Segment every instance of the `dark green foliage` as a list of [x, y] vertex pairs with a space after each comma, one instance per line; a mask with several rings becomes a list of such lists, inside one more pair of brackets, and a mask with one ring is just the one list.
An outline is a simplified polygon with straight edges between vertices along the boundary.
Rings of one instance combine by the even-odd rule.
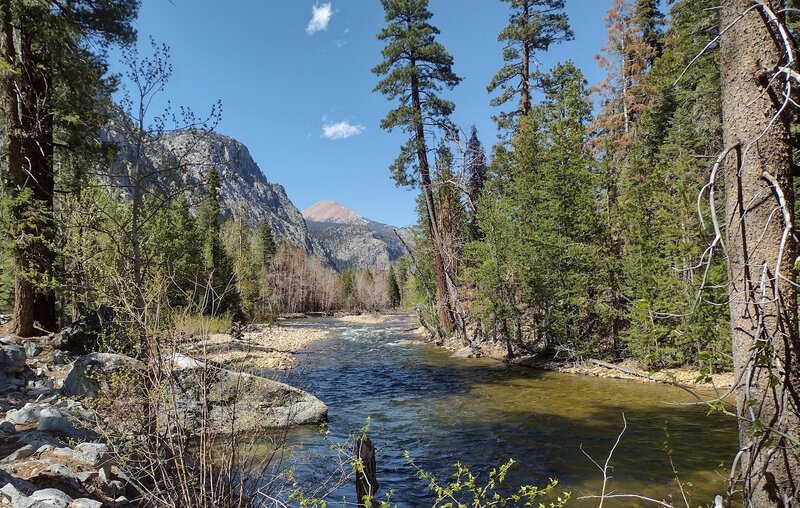
[[[398, 186], [412, 186], [419, 183], [418, 151], [423, 147], [424, 140], [418, 136], [417, 127], [424, 125], [434, 125], [449, 128], [449, 117], [455, 105], [437, 95], [443, 87], [452, 88], [462, 80], [452, 70], [453, 58], [436, 39], [439, 29], [429, 23], [432, 15], [428, 9], [428, 0], [381, 0], [384, 8], [387, 25], [378, 35], [378, 39], [386, 43], [382, 51], [384, 60], [371, 70], [376, 74], [384, 76], [374, 89], [393, 101], [399, 101], [398, 107], [389, 111], [381, 123], [381, 127], [390, 131], [399, 127], [409, 134], [409, 139], [403, 146], [400, 154], [391, 167], [393, 177]], [[412, 88], [422, 92], [415, 100]]]
[[591, 107], [587, 99], [586, 82], [579, 70], [569, 62], [558, 66], [542, 80], [546, 99], [520, 122], [515, 138], [513, 153], [498, 153], [495, 164], [505, 168], [497, 171], [481, 203], [481, 229], [486, 241], [470, 245], [471, 256], [476, 261], [471, 273], [481, 289], [476, 303], [486, 323], [503, 335], [510, 334], [517, 344], [535, 343], [541, 346], [568, 346], [579, 352], [592, 351], [600, 317], [596, 308], [604, 298], [598, 271], [598, 248], [595, 244], [599, 221], [596, 204], [597, 180], [584, 147], [587, 142], [586, 126], [590, 119]]
[[389, 307], [394, 309], [400, 306], [401, 302], [401, 293], [400, 289], [393, 266], [390, 266], [387, 276], [387, 288]]
[[464, 164], [465, 164], [465, 176], [467, 183], [467, 190], [466, 192], [469, 203], [469, 225], [468, 232], [469, 240], [475, 240], [480, 238], [480, 231], [478, 227], [478, 210], [480, 206], [480, 200], [487, 178], [487, 164], [486, 155], [477, 133], [477, 129], [473, 126], [471, 132], [467, 145]]
[[209, 169], [205, 185], [205, 196], [198, 212], [200, 226], [203, 236], [203, 260], [206, 273], [206, 294], [202, 295], [203, 301], [202, 307], [207, 314], [220, 314], [229, 313], [236, 319], [241, 318], [240, 298], [238, 291], [232, 260], [224, 248], [221, 236], [220, 220], [221, 214], [219, 191], [220, 187], [219, 173], [215, 165]]
[[648, 62], [652, 65], [653, 61], [660, 56], [664, 48], [662, 27], [664, 23], [664, 16], [659, 7], [659, 0], [636, 0], [635, 8], [636, 14], [636, 20], [643, 38], [649, 49]]
[[508, 24], [498, 35], [498, 40], [505, 43], [502, 57], [506, 63], [495, 75], [487, 87], [490, 93], [498, 89], [501, 93], [490, 101], [493, 106], [501, 106], [518, 97], [519, 104], [516, 110], [500, 114], [497, 119], [500, 126], [511, 127], [510, 123], [517, 115], [527, 115], [531, 108], [533, 88], [532, 81], [538, 74], [534, 69], [535, 53], [548, 50], [551, 44], [570, 39], [574, 36], [568, 24], [567, 15], [563, 12], [565, 0], [502, 0], [509, 4], [511, 11]]
[[[720, 252], [703, 253], [713, 238], [708, 207], [700, 210], [705, 220], [705, 229], [701, 226], [697, 208], [697, 196], [706, 181], [709, 162], [721, 148], [718, 64], [714, 54], [697, 61], [674, 87], [675, 79], [717, 30], [716, 11], [709, 2], [680, 2], [672, 9], [672, 24], [665, 36], [664, 51], [644, 80], [656, 92], [637, 120], [637, 132], [619, 178], [619, 203], [625, 250], [623, 261], [624, 290], [630, 303], [626, 317], [629, 325], [623, 337], [629, 351], [648, 365], [657, 367], [678, 365], [694, 361], [702, 352], [709, 352], [718, 364], [727, 366], [730, 343], [725, 303], [726, 269]], [[697, 33], [707, 34], [699, 39]]]

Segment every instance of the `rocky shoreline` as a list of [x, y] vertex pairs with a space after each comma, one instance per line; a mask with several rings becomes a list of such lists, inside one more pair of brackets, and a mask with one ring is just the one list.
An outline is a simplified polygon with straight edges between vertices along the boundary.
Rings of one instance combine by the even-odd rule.
[[416, 330], [428, 341], [452, 351], [455, 358], [470, 358], [485, 357], [513, 365], [542, 370], [579, 375], [627, 380], [640, 382], [669, 384], [689, 389], [727, 391], [733, 386], [735, 380], [732, 372], [724, 372], [704, 374], [697, 368], [686, 367], [648, 371], [632, 360], [613, 363], [591, 359], [578, 362], [567, 361], [549, 356], [517, 353], [512, 359], [508, 359], [508, 351], [505, 344], [490, 341], [476, 342], [469, 346], [464, 346], [460, 340], [453, 338], [443, 341], [436, 341], [424, 328]]
[[[113, 447], [103, 441], [105, 415], [97, 413], [93, 397], [105, 396], [115, 372], [121, 369], [152, 376], [153, 368], [131, 358], [110, 353], [73, 354], [58, 348], [63, 345], [58, 333], [28, 340], [0, 337], [0, 414], [4, 414], [0, 422], [0, 506], [19, 508], [89, 508], [133, 506], [139, 494], [134, 485], [118, 465]], [[211, 336], [198, 349], [199, 338], [178, 346], [188, 354], [173, 353], [161, 358], [161, 367], [179, 389], [179, 396], [169, 411], [178, 413], [182, 421], [196, 422], [212, 433], [251, 433], [297, 425], [318, 423], [327, 420], [327, 408], [323, 402], [303, 390], [257, 375], [228, 368], [226, 364], [237, 364], [243, 351], [252, 356], [259, 368], [290, 369], [294, 353], [327, 335], [324, 330], [258, 326], [235, 337], [230, 335]]]

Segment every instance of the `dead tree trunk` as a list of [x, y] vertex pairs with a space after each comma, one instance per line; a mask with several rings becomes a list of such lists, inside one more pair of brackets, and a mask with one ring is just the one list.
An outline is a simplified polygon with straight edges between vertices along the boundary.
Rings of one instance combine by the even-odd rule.
[[741, 451], [737, 456], [745, 504], [754, 507], [786, 507], [799, 505], [798, 483], [800, 476], [798, 433], [800, 422], [798, 411], [798, 353], [796, 271], [793, 264], [798, 250], [793, 234], [794, 197], [792, 191], [791, 154], [786, 119], [781, 115], [782, 79], [770, 80], [777, 66], [785, 64], [784, 54], [776, 43], [776, 26], [770, 23], [757, 3], [752, 0], [722, 0], [720, 20], [722, 34], [720, 46], [724, 144], [730, 148], [725, 167], [727, 234], [730, 269], [730, 312]]
[[376, 495], [379, 487], [376, 477], [376, 466], [375, 449], [369, 438], [365, 436], [357, 439], [355, 445], [356, 458], [358, 462], [358, 466], [356, 469], [356, 484], [357, 506], [362, 507], [375, 505], [372, 501]]

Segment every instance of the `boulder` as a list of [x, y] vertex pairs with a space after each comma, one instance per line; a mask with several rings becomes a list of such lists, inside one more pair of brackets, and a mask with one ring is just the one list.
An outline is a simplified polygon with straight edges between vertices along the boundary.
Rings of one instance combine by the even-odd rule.
[[86, 498], [80, 498], [74, 500], [70, 506], [70, 508], [102, 508], [103, 504], [99, 501]]
[[81, 357], [75, 361], [72, 368], [65, 379], [61, 390], [64, 395], [73, 396], [93, 396], [109, 390], [111, 386], [111, 382], [115, 375], [122, 375], [134, 373], [143, 369], [144, 365], [139, 361], [127, 356], [109, 353], [91, 353]]
[[67, 508], [73, 500], [69, 495], [57, 489], [51, 488], [37, 490], [28, 497], [19, 500], [14, 504], [15, 508]]
[[87, 353], [98, 349], [102, 332], [114, 321], [115, 314], [113, 309], [102, 304], [97, 310], [93, 310], [68, 326], [62, 330], [55, 344], [57, 348], [81, 354]]
[[457, 351], [450, 356], [456, 358], [475, 358], [479, 356], [477, 351], [473, 347], [469, 346], [465, 346]]
[[26, 355], [25, 350], [21, 345], [16, 344], [8, 338], [2, 338], [0, 341], [0, 372], [11, 375], [21, 373], [25, 370], [26, 364]]
[[15, 425], [27, 425], [32, 423], [40, 418], [43, 411], [52, 416], [54, 414], [60, 414], [55, 407], [48, 403], [27, 403], [22, 408], [8, 411], [6, 415], [5, 420]]
[[36, 449], [29, 445], [26, 445], [13, 452], [9, 455], [0, 461], [0, 463], [9, 463], [30, 457], [36, 453]]
[[171, 358], [175, 379], [181, 395], [178, 410], [199, 425], [203, 423], [200, 419], [202, 414], [201, 393], [206, 392], [205, 399], [209, 406], [209, 427], [212, 432], [227, 433], [231, 428], [231, 422], [235, 416], [234, 432], [246, 432], [297, 425], [319, 423], [327, 420], [327, 406], [313, 395], [298, 388], [263, 377], [210, 365], [179, 355]]

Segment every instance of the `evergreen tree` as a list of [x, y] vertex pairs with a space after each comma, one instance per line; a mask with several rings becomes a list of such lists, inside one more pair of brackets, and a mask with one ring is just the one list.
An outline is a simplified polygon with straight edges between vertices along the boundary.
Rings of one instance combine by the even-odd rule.
[[387, 275], [387, 295], [389, 307], [393, 309], [399, 307], [401, 303], [401, 291], [395, 273], [394, 267], [390, 265]]
[[240, 300], [232, 261], [225, 249], [221, 237], [220, 218], [221, 214], [220, 199], [220, 181], [217, 166], [212, 166], [208, 172], [205, 184], [205, 194], [198, 213], [201, 230], [204, 238], [203, 245], [203, 256], [206, 273], [207, 294], [202, 307], [206, 313], [214, 314], [223, 313], [229, 313], [236, 318], [241, 317], [240, 308]]
[[495, 170], [482, 199], [479, 225], [486, 238], [469, 246], [470, 268], [467, 273], [479, 289], [475, 306], [494, 332], [523, 347], [533, 342], [539, 345], [566, 347], [578, 354], [595, 350], [595, 341], [604, 327], [599, 307], [608, 303], [608, 289], [599, 274], [596, 234], [599, 220], [596, 207], [597, 179], [585, 148], [587, 141], [586, 127], [591, 118], [591, 107], [587, 99], [586, 82], [581, 72], [571, 63], [557, 65], [542, 81], [546, 100], [521, 119], [513, 144], [513, 152], [498, 151], [493, 164], [502, 168]]
[[453, 103], [443, 99], [438, 94], [443, 87], [452, 88], [462, 80], [452, 70], [452, 57], [436, 39], [440, 31], [429, 22], [431, 16], [427, 0], [382, 0], [387, 25], [377, 37], [386, 44], [381, 52], [385, 60], [373, 68], [373, 72], [384, 77], [374, 89], [397, 101], [399, 106], [389, 112], [382, 122], [380, 127], [389, 130], [400, 127], [410, 136], [391, 168], [397, 185], [420, 185], [424, 202], [427, 233], [431, 239], [436, 279], [437, 304], [442, 328], [447, 332], [453, 329], [454, 321], [450, 305], [454, 288], [448, 283], [442, 256], [442, 239], [438, 226], [431, 178], [426, 131], [430, 126], [438, 126], [449, 130], [449, 116], [454, 108]]
[[[105, 50], [110, 44], [131, 42], [135, 33], [131, 25], [139, 6], [136, 0], [57, 2], [24, 2], [4, 0], [0, 4], [3, 28], [2, 44], [4, 131], [7, 143], [3, 188], [7, 223], [15, 276], [14, 333], [23, 336], [33, 335], [34, 321], [47, 331], [56, 329], [56, 225], [54, 219], [55, 172], [54, 159], [57, 155], [56, 133], [89, 120], [91, 116], [79, 117], [77, 109], [91, 103], [93, 97], [103, 97], [108, 88], [101, 78], [105, 70]], [[65, 136], [65, 140], [75, 141], [75, 137]]]
[[548, 50], [551, 44], [570, 39], [574, 36], [568, 24], [567, 15], [563, 12], [565, 0], [502, 0], [508, 3], [512, 11], [509, 18], [509, 24], [498, 34], [498, 40], [505, 43], [502, 57], [506, 63], [495, 75], [487, 87], [490, 93], [500, 89], [500, 94], [491, 100], [492, 106], [501, 106], [511, 101], [518, 96], [518, 107], [510, 112], [501, 113], [497, 118], [499, 125], [511, 128], [511, 120], [520, 115], [527, 116], [532, 107], [533, 81], [538, 74], [534, 67], [536, 52]]
[[151, 248], [160, 252], [163, 257], [162, 268], [166, 276], [170, 277], [173, 281], [169, 288], [169, 300], [172, 305], [188, 305], [195, 302], [197, 287], [202, 284], [202, 276], [204, 269], [202, 251], [202, 237], [195, 218], [191, 214], [189, 203], [184, 195], [180, 193], [170, 204], [164, 214], [165, 220], [153, 223], [153, 227], [156, 231], [153, 237]]
[[641, 34], [648, 48], [647, 57], [648, 64], [652, 65], [656, 58], [658, 58], [663, 50], [663, 34], [662, 27], [664, 23], [664, 16], [659, 8], [659, 0], [636, 0], [635, 9], [635, 18]]
[[469, 221], [469, 239], [474, 240], [478, 239], [480, 235], [478, 224], [478, 211], [481, 195], [486, 182], [487, 174], [487, 164], [485, 152], [477, 134], [477, 130], [473, 125], [467, 145], [464, 164], [467, 182], [467, 195], [469, 203], [470, 214]]

